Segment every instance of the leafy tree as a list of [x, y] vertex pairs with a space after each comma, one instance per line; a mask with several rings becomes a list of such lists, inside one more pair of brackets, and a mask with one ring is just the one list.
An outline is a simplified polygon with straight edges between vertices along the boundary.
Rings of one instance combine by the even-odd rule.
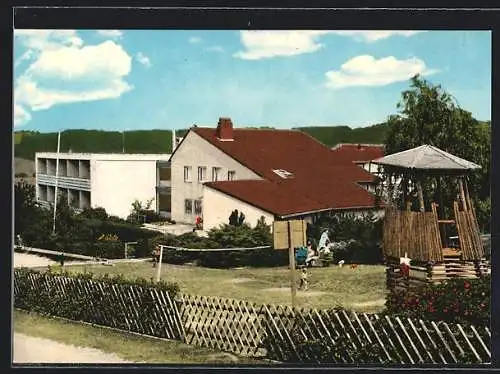
[[[489, 206], [484, 201], [489, 200], [489, 196], [491, 127], [489, 123], [482, 123], [473, 118], [471, 113], [461, 108], [455, 99], [439, 85], [434, 85], [417, 75], [410, 80], [410, 88], [402, 93], [401, 101], [397, 105], [399, 113], [388, 117], [388, 132], [385, 140], [386, 154], [394, 153], [409, 149], [425, 144], [432, 145], [452, 154], [481, 165], [482, 169], [470, 175], [468, 182], [470, 194], [475, 203], [476, 209]], [[442, 205], [448, 216], [458, 192], [456, 179], [452, 178], [443, 178], [441, 188]], [[428, 198], [434, 199], [438, 197], [437, 185], [428, 177], [423, 183], [424, 195]], [[488, 217], [490, 212], [481, 212], [480, 217]], [[489, 224], [480, 221], [483, 227]]]
[[38, 243], [46, 244], [51, 243], [50, 236], [52, 219], [51, 221], [50, 211], [40, 208], [36, 202], [35, 193], [35, 186], [21, 182], [15, 184], [14, 188], [15, 192], [14, 201], [14, 217], [15, 235], [20, 234], [26, 245], [32, 246]]
[[56, 206], [55, 229], [54, 238], [57, 249], [63, 251], [68, 250], [73, 240], [74, 235], [78, 235], [77, 223], [74, 212], [71, 209], [68, 204], [66, 196], [63, 193], [58, 196], [57, 208]]
[[35, 192], [35, 187], [22, 181], [18, 182], [14, 187], [15, 194], [14, 198], [15, 212], [15, 234], [23, 234], [27, 227], [34, 223], [38, 219], [39, 208], [36, 203]]

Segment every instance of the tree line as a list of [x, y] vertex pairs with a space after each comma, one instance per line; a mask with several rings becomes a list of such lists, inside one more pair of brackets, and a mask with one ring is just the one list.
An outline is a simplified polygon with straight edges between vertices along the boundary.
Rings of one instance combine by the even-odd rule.
[[[146, 130], [121, 132], [117, 131], [85, 130], [67, 130], [61, 133], [61, 151], [66, 152], [70, 150], [74, 152], [97, 153], [121, 153], [124, 149], [126, 153], [170, 153], [172, 148], [172, 130]], [[387, 130], [387, 125], [383, 123], [367, 127], [351, 129], [347, 126], [303, 127], [294, 128], [308, 134], [327, 146], [332, 147], [340, 143], [383, 144]], [[57, 152], [57, 133], [23, 132], [16, 132], [15, 137], [15, 157], [27, 159], [34, 159], [36, 152]], [[177, 136], [183, 136], [187, 130], [183, 129], [175, 131]]]

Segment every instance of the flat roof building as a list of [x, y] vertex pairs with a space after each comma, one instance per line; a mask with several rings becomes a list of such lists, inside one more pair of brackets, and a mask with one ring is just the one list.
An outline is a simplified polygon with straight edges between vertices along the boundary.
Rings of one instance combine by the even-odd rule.
[[[77, 153], [38, 152], [35, 157], [36, 183], [36, 199], [43, 206], [49, 207], [54, 202], [56, 184], [60, 195], [67, 197], [69, 206], [80, 211], [90, 207], [95, 208], [100, 207], [105, 209], [108, 214], [125, 218], [131, 213], [131, 204], [136, 200], [143, 202], [153, 199], [152, 209], [157, 211], [160, 199], [158, 195], [158, 172], [157, 163], [169, 161], [170, 154]], [[56, 178], [56, 171], [58, 167], [58, 178]]]

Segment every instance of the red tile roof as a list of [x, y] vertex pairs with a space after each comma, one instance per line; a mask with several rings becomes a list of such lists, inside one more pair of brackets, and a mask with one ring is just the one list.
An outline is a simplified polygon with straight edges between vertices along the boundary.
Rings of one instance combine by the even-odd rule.
[[377, 158], [383, 157], [384, 153], [384, 145], [359, 144], [343, 143], [332, 148], [332, 153], [340, 159], [345, 160], [349, 160], [353, 162], [368, 162]]
[[276, 215], [283, 216], [298, 212], [317, 211], [325, 208], [324, 204], [310, 199], [305, 196], [295, 192], [293, 189], [288, 189], [280, 187], [277, 183], [265, 180], [241, 180], [237, 181], [230, 181], [208, 182], [204, 185], [222, 192], [263, 210]]
[[[281, 216], [321, 210], [374, 207], [375, 199], [373, 195], [357, 184], [357, 182], [374, 182], [374, 176], [344, 157], [335, 157], [335, 153], [330, 149], [303, 132], [293, 130], [233, 129], [233, 141], [217, 139], [215, 128], [192, 127], [192, 131], [262, 177], [265, 180], [211, 182], [205, 184], [209, 187], [216, 189], [269, 212]], [[284, 179], [272, 171], [276, 169], [283, 169], [293, 174], [292, 178]]]

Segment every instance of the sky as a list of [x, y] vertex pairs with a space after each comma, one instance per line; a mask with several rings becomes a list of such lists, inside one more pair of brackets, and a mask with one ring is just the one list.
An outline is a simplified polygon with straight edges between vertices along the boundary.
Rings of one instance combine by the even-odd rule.
[[278, 128], [348, 125], [353, 128], [366, 126], [385, 121], [389, 115], [397, 113], [397, 104], [403, 91], [409, 87], [409, 78], [418, 73], [434, 84], [439, 84], [455, 97], [461, 107], [480, 120], [491, 120], [491, 33], [487, 31], [291, 31], [115, 30], [19, 30], [14, 30], [14, 130], [33, 130], [43, 132], [62, 131], [68, 129], [135, 130], [188, 128], [193, 125], [214, 127], [220, 117], [231, 117], [236, 127], [255, 126], [272, 126]]

